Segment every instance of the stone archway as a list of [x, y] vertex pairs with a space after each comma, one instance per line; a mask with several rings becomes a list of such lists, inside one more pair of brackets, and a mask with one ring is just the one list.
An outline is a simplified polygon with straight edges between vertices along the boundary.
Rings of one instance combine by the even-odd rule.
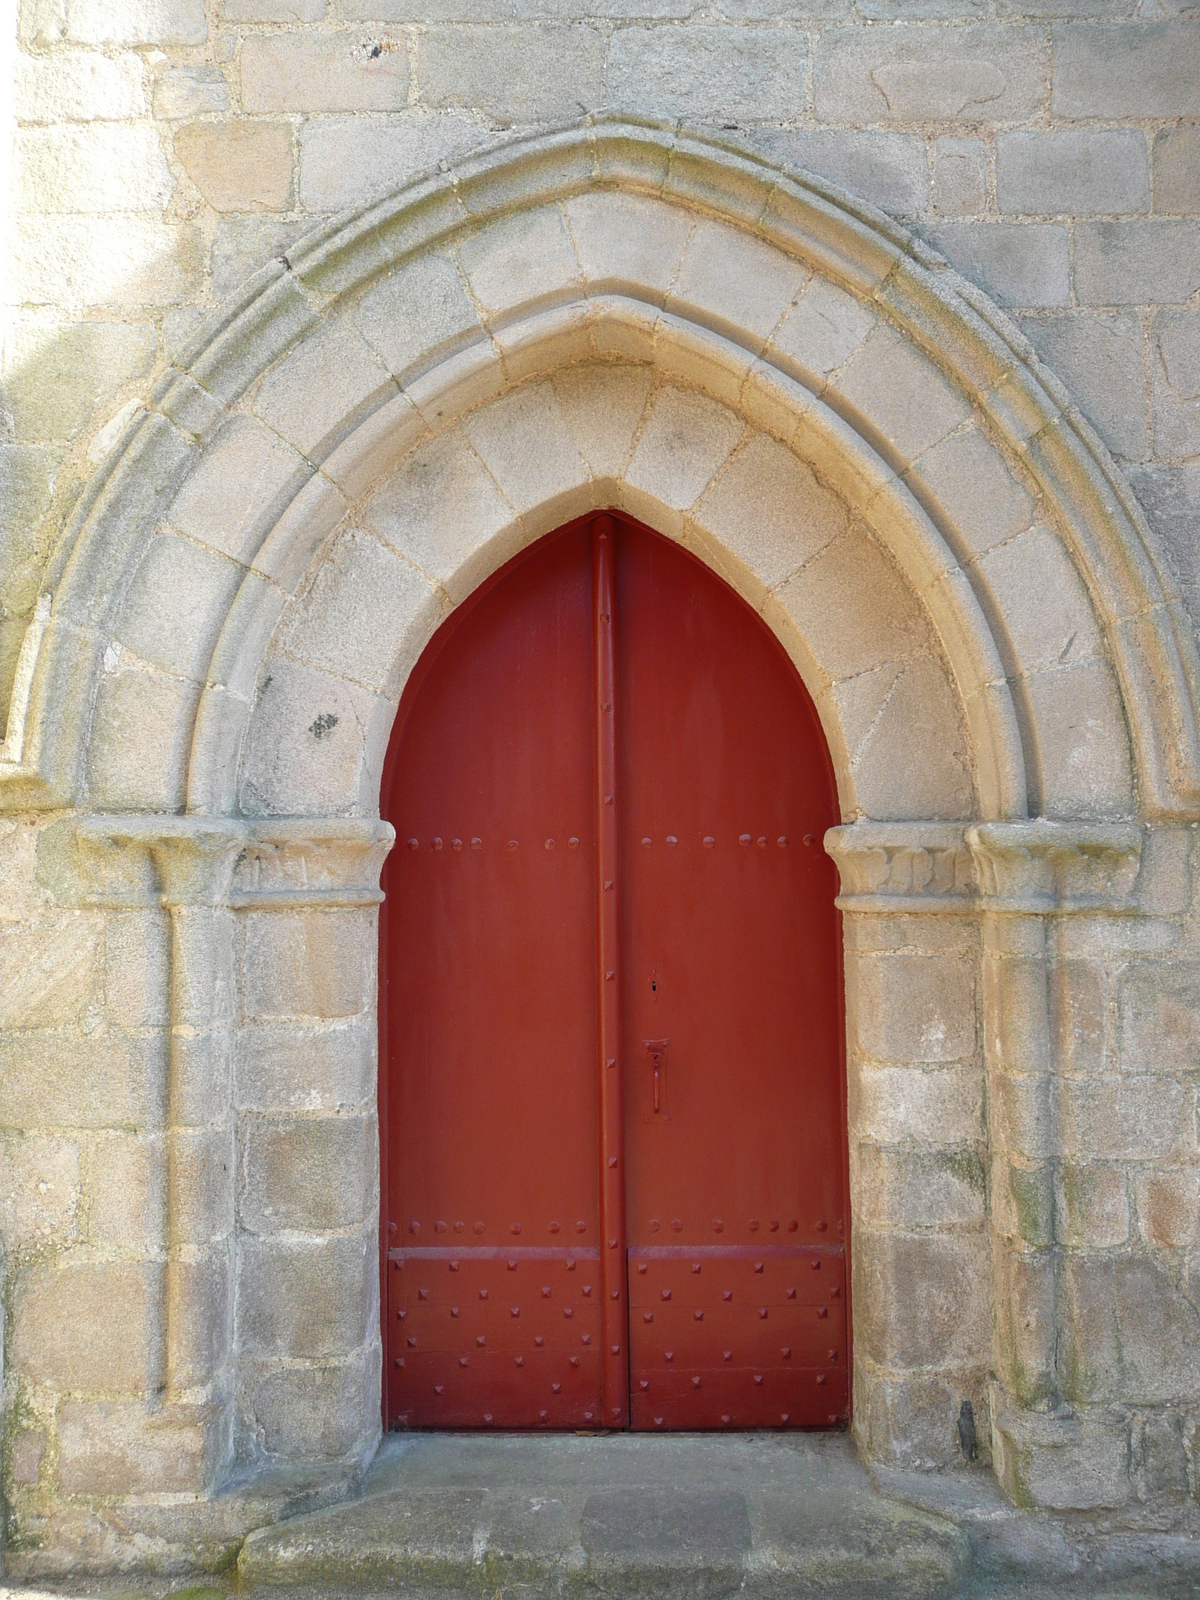
[[[1145, 524], [1103, 449], [1003, 315], [911, 236], [843, 195], [727, 146], [646, 125], [597, 122], [492, 151], [330, 226], [263, 271], [214, 319], [141, 413], [91, 490], [54, 562], [23, 656], [0, 781], [6, 807], [73, 811], [39, 833], [39, 874], [62, 907], [165, 910], [171, 951], [160, 1093], [166, 1191], [156, 1272], [145, 1271], [146, 1389], [166, 1403], [129, 1414], [132, 1437], [178, 1440], [179, 1485], [202, 1493], [230, 1460], [360, 1459], [376, 1439], [378, 1376], [370, 1015], [378, 865], [389, 841], [376, 819], [380, 763], [405, 675], [445, 612], [525, 543], [587, 509], [616, 505], [697, 552], [753, 604], [789, 649], [817, 704], [834, 757], [845, 825], [831, 834], [846, 912], [859, 1439], [874, 1458], [913, 1466], [949, 1463], [960, 1404], [969, 1401], [1012, 1493], [1108, 1504], [1122, 1431], [1086, 1393], [1066, 1392], [1059, 1342], [1073, 1337], [1069, 1255], [1053, 1224], [1065, 1113], [1051, 1109], [1065, 1036], [1051, 1022], [1093, 976], [1067, 930], [1085, 919], [1097, 950], [1121, 948], [1152, 885], [1141, 846], [1194, 815], [1200, 788], [1195, 646]], [[356, 1205], [322, 1204], [307, 1177], [315, 1169]]]

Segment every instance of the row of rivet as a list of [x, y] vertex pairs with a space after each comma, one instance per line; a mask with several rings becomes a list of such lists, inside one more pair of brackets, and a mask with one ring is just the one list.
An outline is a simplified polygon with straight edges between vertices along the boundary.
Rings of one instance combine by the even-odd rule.
[[[434, 1231], [439, 1234], [446, 1233], [449, 1224], [440, 1219], [434, 1222]], [[713, 1232], [720, 1233], [724, 1232], [726, 1225], [723, 1220], [714, 1218], [712, 1222]], [[658, 1232], [662, 1225], [659, 1218], [651, 1218], [648, 1224], [649, 1232]], [[421, 1223], [415, 1219], [408, 1224], [408, 1231], [413, 1235], [420, 1234]], [[677, 1233], [683, 1231], [684, 1222], [676, 1217], [670, 1224], [671, 1230]], [[815, 1231], [822, 1233], [828, 1230], [828, 1222], [819, 1219], [813, 1224]], [[486, 1223], [477, 1220], [473, 1225], [473, 1230], [478, 1236], [486, 1232]], [[749, 1232], [758, 1232], [761, 1226], [759, 1219], [750, 1218], [748, 1224]], [[561, 1224], [553, 1219], [548, 1225], [548, 1231], [555, 1235], [561, 1231]], [[514, 1235], [520, 1235], [523, 1230], [523, 1224], [514, 1221], [508, 1230]], [[587, 1231], [587, 1221], [579, 1220], [574, 1224], [576, 1233], [582, 1234]], [[788, 1233], [798, 1232], [799, 1224], [795, 1218], [786, 1223]], [[767, 1225], [770, 1232], [778, 1232], [782, 1224], [773, 1218]], [[454, 1232], [462, 1234], [466, 1226], [463, 1221], [456, 1221], [453, 1225]]]
[[[769, 841], [766, 835], [755, 837], [748, 833], [742, 833], [737, 841], [744, 847], [756, 843], [759, 848], [767, 848]], [[430, 843], [430, 848], [436, 851], [443, 850], [446, 842], [439, 836], [434, 836]], [[462, 838], [450, 838], [449, 845], [453, 851], [460, 851], [465, 847]], [[480, 850], [484, 847], [482, 838], [475, 836], [469, 840], [471, 850]], [[715, 848], [716, 838], [711, 835], [702, 835], [702, 842], [705, 848]], [[778, 848], [786, 849], [790, 842], [788, 836], [780, 835], [775, 841]], [[417, 851], [420, 847], [420, 840], [411, 836], [407, 841], [409, 851]], [[578, 849], [581, 840], [576, 836], [570, 836], [566, 842], [569, 849]], [[670, 847], [676, 847], [679, 842], [677, 835], [667, 834], [664, 842]], [[545, 850], [555, 850], [557, 841], [552, 837], [545, 840]], [[809, 847], [815, 844], [815, 836], [807, 833], [802, 841]], [[509, 851], [519, 849], [519, 841], [511, 838], [507, 843]], [[641, 840], [642, 847], [651, 847], [654, 839], [645, 835]]]

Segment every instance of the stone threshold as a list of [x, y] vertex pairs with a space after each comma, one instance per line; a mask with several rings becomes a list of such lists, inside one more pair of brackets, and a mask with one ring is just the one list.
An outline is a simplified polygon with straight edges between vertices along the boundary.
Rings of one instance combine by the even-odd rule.
[[400, 1595], [416, 1600], [535, 1600], [576, 1595], [701, 1600], [737, 1595], [752, 1600], [965, 1600], [998, 1595], [1044, 1600], [1076, 1594], [1114, 1600], [1200, 1596], [1200, 1507], [1191, 1523], [1181, 1527], [1178, 1500], [1160, 1517], [1152, 1506], [1118, 1514], [1056, 1515], [1014, 1509], [984, 1467], [944, 1475], [866, 1470], [847, 1434], [507, 1435], [411, 1434], [387, 1438], [352, 1498], [261, 1527], [244, 1540], [236, 1566], [219, 1576], [129, 1577], [0, 1590], [0, 1600], [44, 1600], [67, 1594], [105, 1600], [236, 1600], [236, 1596], [286, 1594], [294, 1600]]

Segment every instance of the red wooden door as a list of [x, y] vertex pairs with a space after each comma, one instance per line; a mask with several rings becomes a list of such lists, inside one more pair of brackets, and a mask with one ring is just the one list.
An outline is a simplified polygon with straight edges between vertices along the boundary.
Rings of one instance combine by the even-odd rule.
[[835, 876], [819, 840], [836, 816], [831, 770], [813, 707], [789, 662], [759, 619], [705, 567], [646, 528], [608, 516], [568, 528], [513, 562], [445, 624], [413, 673], [397, 720], [384, 781], [384, 809], [399, 837], [386, 868], [381, 953], [381, 1124], [383, 1139], [385, 1417], [388, 1425], [502, 1427], [825, 1427], [847, 1415], [849, 1362], [844, 1264], [845, 1170]]

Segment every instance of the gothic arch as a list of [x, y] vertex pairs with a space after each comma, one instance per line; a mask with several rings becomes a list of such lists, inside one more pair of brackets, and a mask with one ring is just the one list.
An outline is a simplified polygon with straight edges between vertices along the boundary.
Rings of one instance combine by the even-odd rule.
[[[848, 818], [1186, 815], [1200, 797], [1195, 646], [1149, 532], [1104, 450], [1007, 320], [910, 234], [829, 188], [723, 144], [646, 124], [600, 121], [501, 146], [320, 230], [255, 277], [161, 382], [92, 487], [46, 576], [44, 601], [26, 644], [0, 773], [7, 804], [204, 813], [371, 813], [378, 758], [404, 671], [441, 613], [520, 544], [592, 504], [619, 503], [696, 548], [754, 602], [786, 641], [823, 709]], [[315, 752], [304, 716], [271, 721], [288, 640], [303, 636], [307, 670], [329, 672], [362, 732], [348, 777], [317, 793], [300, 774]], [[904, 705], [911, 738], [936, 702], [961, 773], [913, 794], [867, 782], [859, 723]], [[412, 611], [400, 633], [374, 633], [376, 656], [345, 666], [348, 557], [355, 537], [405, 563]], [[604, 407], [580, 398], [588, 385], [646, 382], [645, 401], [620, 454]], [[559, 430], [563, 456], [548, 464], [541, 427]], [[379, 524], [387, 500], [407, 506], [401, 526]], [[813, 545], [821, 517], [840, 519], [835, 538]], [[883, 690], [867, 676], [908, 663]], [[870, 562], [870, 582], [846, 580]]]

